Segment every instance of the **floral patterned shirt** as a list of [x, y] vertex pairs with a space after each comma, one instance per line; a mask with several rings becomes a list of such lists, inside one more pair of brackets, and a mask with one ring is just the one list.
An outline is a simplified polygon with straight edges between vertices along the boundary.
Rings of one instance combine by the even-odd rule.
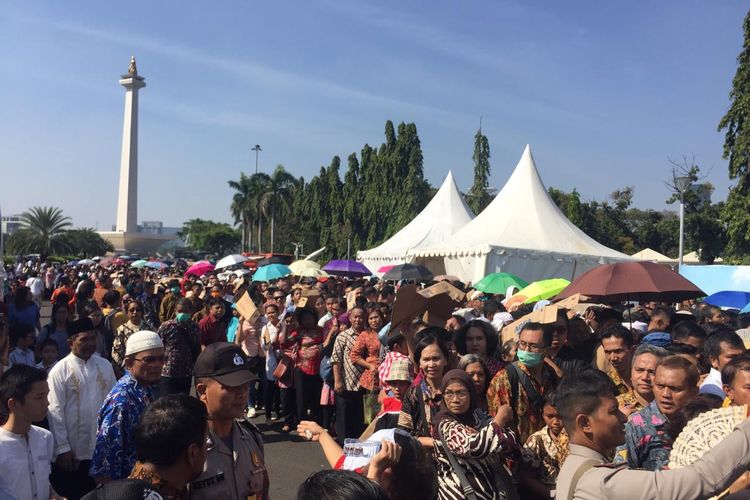
[[123, 479], [129, 476], [135, 463], [135, 448], [134, 429], [141, 415], [145, 409], [154, 399], [153, 389], [143, 386], [127, 371], [124, 376], [116, 383], [106, 398], [100, 410], [97, 421], [98, 431], [96, 437], [96, 443], [89, 473], [91, 477], [96, 477], [113, 479]]
[[647, 407], [631, 416], [630, 421], [625, 425], [626, 433], [625, 444], [618, 448], [614, 459], [614, 463], [627, 463], [629, 468], [635, 468], [656, 471], [666, 468], [669, 462], [669, 457], [674, 439], [668, 432], [668, 419], [659, 409], [654, 400]]
[[[351, 350], [350, 357], [352, 362], [362, 360], [374, 366], [378, 366], [381, 345], [379, 341], [377, 332], [369, 330], [364, 330], [358, 337]], [[368, 391], [377, 390], [378, 386], [377, 370], [369, 370], [365, 369], [362, 373], [359, 379], [359, 386]]]
[[529, 465], [534, 471], [538, 479], [545, 485], [555, 490], [556, 481], [561, 465], [560, 453], [561, 449], [559, 438], [552, 435], [548, 427], [546, 426], [531, 435], [525, 443], [521, 452], [522, 462]]
[[195, 362], [200, 352], [200, 331], [197, 324], [192, 320], [185, 323], [180, 323], [175, 320], [168, 320], [159, 327], [158, 333], [164, 345], [165, 351], [165, 362], [162, 371], [162, 376], [177, 378], [187, 378], [192, 376]]
[[144, 330], [154, 331], [154, 328], [150, 323], [144, 319], [140, 325], [136, 325], [129, 321], [126, 322], [117, 328], [113, 343], [112, 352], [112, 360], [118, 367], [123, 367], [126, 349], [126, 342], [133, 333]]
[[[525, 442], [530, 435], [544, 427], [541, 410], [535, 408], [530, 404], [528, 396], [519, 380], [517, 391], [518, 397], [516, 404], [515, 413], [517, 420], [517, 429], [513, 429], [521, 442]], [[512, 390], [507, 373], [507, 367], [499, 371], [491, 381], [487, 393], [487, 403], [490, 414], [495, 415], [499, 407], [505, 404], [512, 404]], [[542, 385], [535, 379], [524, 364], [518, 362], [515, 366], [529, 377], [533, 386], [541, 396], [556, 387], [557, 379], [546, 364], [542, 370]]]

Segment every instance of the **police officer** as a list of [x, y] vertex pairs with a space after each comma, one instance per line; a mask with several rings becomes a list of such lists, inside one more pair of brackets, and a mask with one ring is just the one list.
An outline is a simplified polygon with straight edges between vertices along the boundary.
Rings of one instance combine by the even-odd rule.
[[625, 465], [612, 466], [605, 457], [625, 441], [625, 425], [627, 418], [619, 411], [613, 386], [606, 374], [597, 370], [588, 370], [572, 378], [564, 379], [558, 389], [556, 403], [570, 438], [570, 454], [563, 464], [557, 479], [556, 500], [583, 500], [604, 499], [613, 500], [652, 499], [656, 500], [709, 498], [725, 490], [750, 467], [750, 419], [746, 419], [727, 437], [691, 466], [675, 470], [653, 471], [627, 469]]
[[268, 499], [269, 481], [264, 459], [264, 450], [261, 432], [252, 424], [243, 418], [247, 403], [249, 384], [257, 378], [250, 370], [246, 357], [240, 347], [234, 344], [219, 342], [207, 346], [197, 359], [194, 371], [197, 395], [207, 408], [209, 426], [206, 463], [202, 474], [189, 485], [191, 499], [232, 500], [264, 500]]

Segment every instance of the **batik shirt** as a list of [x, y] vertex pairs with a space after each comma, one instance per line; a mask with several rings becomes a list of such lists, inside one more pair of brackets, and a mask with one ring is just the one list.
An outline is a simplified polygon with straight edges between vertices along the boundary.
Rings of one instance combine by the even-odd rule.
[[645, 408], [646, 405], [639, 396], [636, 395], [635, 391], [632, 389], [627, 392], [619, 395], [617, 397], [618, 406], [631, 406], [634, 408], [633, 413], [638, 412]]
[[180, 490], [164, 479], [157, 473], [146, 469], [141, 462], [136, 462], [128, 479], [137, 479], [148, 483], [163, 499], [170, 500], [188, 500], [188, 494], [187, 487]]
[[560, 446], [559, 437], [553, 437], [547, 425], [544, 428], [532, 434], [526, 442], [521, 452], [522, 461], [530, 466], [536, 473], [541, 482], [552, 489], [554, 489], [561, 464], [560, 455]]
[[192, 376], [195, 362], [200, 352], [200, 331], [198, 326], [193, 320], [185, 323], [180, 323], [175, 320], [168, 320], [159, 327], [158, 333], [164, 345], [165, 351], [165, 362], [162, 371], [162, 376], [176, 378], [187, 378]]
[[664, 468], [668, 465], [673, 439], [668, 432], [668, 419], [659, 409], [655, 400], [642, 410], [632, 415], [626, 426], [626, 440], [624, 445], [618, 448], [614, 459], [614, 463], [627, 463], [629, 468], [635, 468], [656, 471]]
[[349, 328], [336, 337], [331, 358], [331, 363], [340, 364], [343, 377], [344, 386], [345, 391], [358, 391], [359, 387], [359, 380], [361, 375], [364, 370], [354, 365], [350, 358], [350, 354], [359, 334], [353, 328]]
[[145, 387], [140, 384], [127, 372], [114, 386], [103, 403], [97, 420], [98, 428], [94, 453], [90, 470], [90, 476], [114, 479], [123, 479], [129, 476], [135, 463], [135, 449], [134, 428], [145, 409], [154, 399], [152, 388]]
[[614, 385], [616, 389], [618, 395], [624, 394], [628, 392], [630, 388], [623, 380], [615, 368], [613, 366], [607, 373], [608, 377], [610, 378]]

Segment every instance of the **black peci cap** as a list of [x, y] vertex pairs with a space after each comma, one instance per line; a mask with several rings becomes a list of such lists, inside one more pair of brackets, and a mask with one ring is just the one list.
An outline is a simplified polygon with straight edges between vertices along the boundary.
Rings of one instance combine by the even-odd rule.
[[245, 354], [238, 345], [225, 342], [219, 342], [208, 345], [200, 354], [195, 364], [194, 371], [195, 378], [212, 378], [226, 386], [237, 387], [257, 379], [256, 375], [251, 371]]

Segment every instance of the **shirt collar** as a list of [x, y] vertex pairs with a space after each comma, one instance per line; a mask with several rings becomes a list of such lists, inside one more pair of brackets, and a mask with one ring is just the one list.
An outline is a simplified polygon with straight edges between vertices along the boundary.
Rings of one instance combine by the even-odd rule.
[[598, 452], [592, 449], [585, 446], [569, 443], [570, 455], [574, 455], [590, 459], [596, 460], [603, 463], [608, 461], [605, 457]]

